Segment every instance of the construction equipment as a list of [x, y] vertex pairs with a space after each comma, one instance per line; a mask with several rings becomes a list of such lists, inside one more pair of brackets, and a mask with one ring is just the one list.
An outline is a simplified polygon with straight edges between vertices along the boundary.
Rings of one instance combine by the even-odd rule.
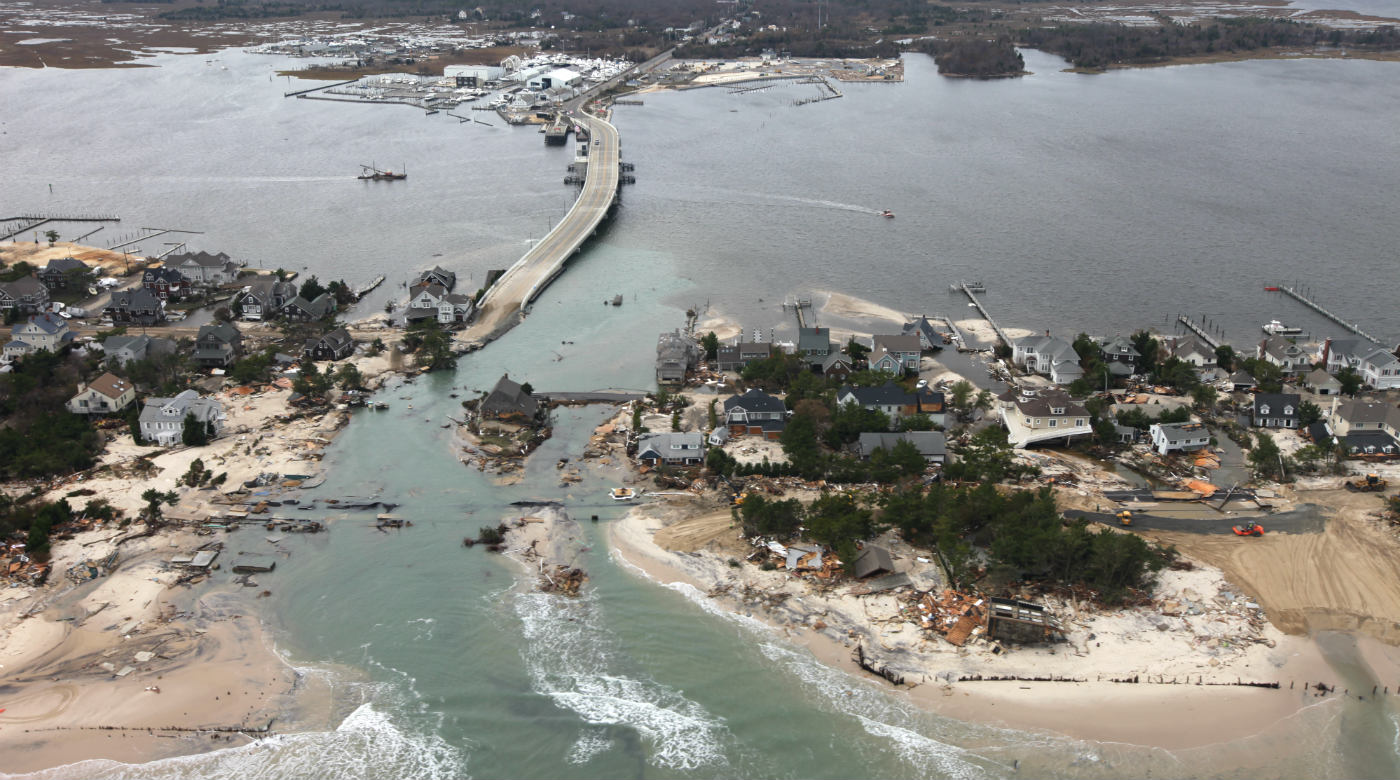
[[1253, 521], [1249, 521], [1242, 526], [1238, 525], [1232, 527], [1233, 532], [1238, 536], [1250, 536], [1259, 537], [1264, 534], [1264, 530], [1263, 526]]
[[1375, 472], [1367, 475], [1362, 479], [1348, 481], [1344, 484], [1348, 490], [1354, 492], [1380, 492], [1386, 489], [1388, 484], [1387, 480], [1381, 479]]
[[1124, 510], [1117, 513], [1116, 517], [1121, 525], [1126, 526], [1132, 526], [1132, 516], [1131, 512], [1127, 510]]

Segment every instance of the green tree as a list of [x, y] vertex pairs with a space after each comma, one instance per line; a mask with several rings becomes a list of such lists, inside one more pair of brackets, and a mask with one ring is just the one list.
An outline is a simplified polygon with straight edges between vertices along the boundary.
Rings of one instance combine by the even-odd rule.
[[962, 415], [966, 415], [971, 412], [970, 402], [973, 396], [974, 389], [973, 385], [965, 380], [959, 380], [949, 388], [948, 405]]
[[843, 351], [851, 358], [853, 365], [864, 362], [870, 351], [871, 348], [857, 341], [855, 337], [852, 337], [845, 346]]
[[140, 446], [146, 443], [141, 433], [140, 426], [140, 422], [141, 405], [134, 403], [128, 408], [126, 419], [134, 444]]
[[817, 440], [816, 423], [809, 415], [794, 415], [787, 423], [780, 437], [780, 441], [789, 462], [794, 470], [805, 478], [812, 479], [819, 478], [822, 474], [822, 454]]
[[1216, 347], [1215, 354], [1217, 365], [1223, 370], [1233, 372], [1236, 360], [1236, 355], [1234, 349], [1229, 345], [1221, 345]]
[[54, 246], [60, 236], [59, 232], [51, 229], [46, 231], [44, 235], [47, 239], [50, 247]]
[[187, 446], [202, 446], [207, 444], [209, 439], [208, 432], [206, 425], [196, 419], [193, 413], [187, 413], [184, 419], [181, 439], [183, 444]]
[[1301, 429], [1321, 420], [1322, 416], [1322, 410], [1318, 405], [1310, 401], [1302, 401], [1297, 410], [1298, 424]]
[[1349, 396], [1355, 396], [1360, 390], [1364, 383], [1362, 377], [1352, 367], [1345, 367], [1338, 371], [1335, 377], [1338, 381], [1340, 385], [1340, 392]]
[[1190, 390], [1193, 402], [1197, 408], [1204, 409], [1209, 409], [1215, 406], [1217, 398], [1217, 392], [1214, 387], [1206, 384], [1198, 384]]
[[717, 351], [720, 345], [720, 340], [714, 332], [710, 331], [701, 338], [701, 345], [705, 352], [706, 361], [714, 361], [717, 357]]
[[717, 428], [719, 424], [717, 410], [717, 400], [711, 400], [708, 405], [708, 421], [709, 429], [713, 430]]
[[671, 420], [671, 430], [678, 433], [681, 429], [681, 411], [678, 409], [672, 413]]
[[358, 390], [364, 388], [364, 381], [360, 371], [353, 363], [346, 362], [341, 365], [338, 370], [336, 376], [336, 383], [344, 390]]
[[934, 428], [933, 420], [926, 414], [917, 414], [900, 418], [897, 423], [897, 429], [902, 432], [915, 431], [932, 431]]
[[1153, 374], [1157, 365], [1157, 359], [1160, 349], [1160, 344], [1156, 338], [1146, 331], [1137, 331], [1129, 339], [1141, 356], [1138, 363], [1137, 372], [1143, 374]]
[[321, 284], [314, 274], [305, 280], [300, 287], [299, 294], [304, 300], [310, 301], [327, 292], [326, 288]]
[[1281, 452], [1271, 435], [1260, 430], [1256, 435], [1256, 441], [1247, 458], [1256, 473], [1266, 478], [1282, 479], [1284, 475], [1284, 466], [1282, 461]]
[[163, 519], [162, 505], [172, 506], [178, 502], [178, 494], [172, 491], [164, 492], [159, 491], [154, 488], [149, 488], [140, 496], [148, 504], [142, 509], [141, 518], [148, 526], [159, 524]]
[[760, 495], [749, 495], [739, 509], [740, 518], [745, 535], [749, 537], [770, 537], [784, 542], [796, 535], [801, 525], [803, 512], [801, 503], [794, 498], [783, 501], [770, 500]]
[[805, 519], [809, 538], [832, 549], [847, 567], [853, 565], [857, 552], [855, 543], [878, 535], [879, 526], [874, 520], [870, 509], [859, 505], [854, 497], [847, 494], [825, 493], [810, 505]]
[[888, 416], [877, 410], [868, 410], [851, 401], [841, 407], [832, 415], [831, 422], [824, 435], [824, 440], [829, 448], [838, 449], [857, 440], [862, 432], [881, 432], [890, 430], [890, 422]]

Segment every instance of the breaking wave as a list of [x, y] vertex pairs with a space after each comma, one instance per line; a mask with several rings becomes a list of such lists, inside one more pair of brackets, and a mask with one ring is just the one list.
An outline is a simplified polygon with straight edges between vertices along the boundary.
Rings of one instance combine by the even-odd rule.
[[[626, 726], [638, 732], [650, 748], [648, 759], [654, 766], [680, 770], [727, 766], [724, 748], [726, 731], [722, 721], [676, 691], [657, 682], [630, 678], [615, 668], [616, 651], [607, 629], [601, 625], [594, 596], [571, 600], [537, 593], [518, 594], [514, 602], [527, 642], [521, 653], [536, 692], [551, 698], [558, 706], [571, 710], [589, 724]], [[569, 760], [581, 764], [609, 748], [611, 743], [597, 731], [586, 730], [569, 753]]]
[[394, 724], [386, 714], [365, 703], [353, 711], [334, 731], [278, 735], [240, 746], [202, 754], [170, 758], [142, 764], [130, 764], [102, 759], [85, 761], [25, 775], [0, 774], [0, 778], [34, 780], [159, 780], [198, 777], [204, 780], [279, 780], [283, 778], [383, 778], [423, 780], [446, 780], [465, 777], [466, 757], [435, 734], [412, 733]]

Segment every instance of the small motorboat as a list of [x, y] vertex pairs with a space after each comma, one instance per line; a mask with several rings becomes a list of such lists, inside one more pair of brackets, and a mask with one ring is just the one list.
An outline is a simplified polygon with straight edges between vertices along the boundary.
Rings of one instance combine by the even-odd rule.
[[887, 209], [881, 212], [880, 215], [883, 217], [891, 219], [895, 217], [894, 213]]
[[616, 487], [609, 491], [609, 497], [616, 501], [628, 501], [633, 500], [636, 496], [636, 490], [626, 487]]
[[1276, 319], [1261, 327], [1263, 332], [1270, 335], [1299, 335], [1304, 332], [1301, 328], [1285, 325]]

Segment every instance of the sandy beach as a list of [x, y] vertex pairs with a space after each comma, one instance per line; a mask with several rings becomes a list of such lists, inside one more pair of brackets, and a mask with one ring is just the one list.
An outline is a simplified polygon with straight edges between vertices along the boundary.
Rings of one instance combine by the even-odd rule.
[[[765, 572], [748, 563], [737, 569], [729, 564], [753, 549], [739, 539], [726, 508], [697, 513], [688, 504], [656, 502], [637, 507], [625, 518], [609, 526], [609, 540], [616, 554], [658, 583], [686, 582], [732, 612], [759, 619], [830, 666], [889, 685], [860, 670], [852, 656], [855, 644], [905, 677], [910, 687], [897, 689], [918, 705], [956, 718], [1087, 739], [1177, 749], [1213, 744], [1258, 734], [1325, 698], [1303, 690], [1306, 683], [1335, 677], [1311, 638], [1286, 635], [1264, 620], [1261, 608], [1213, 567], [1163, 572], [1151, 606], [1120, 610], [1096, 610], [1085, 605], [1051, 604], [1068, 617], [1068, 642], [993, 653], [985, 642], [958, 648], [897, 618], [897, 600], [891, 595], [861, 595], [858, 583], [820, 589], [781, 570]], [[920, 588], [932, 583], [937, 574], [907, 546], [892, 543], [897, 565]], [[1397, 669], [1394, 648], [1364, 639], [1378, 674]], [[957, 681], [968, 676], [1067, 677], [1077, 682]], [[1280, 682], [1280, 690], [1232, 686], [1237, 681]], [[1137, 677], [1136, 685], [1109, 681]]]

